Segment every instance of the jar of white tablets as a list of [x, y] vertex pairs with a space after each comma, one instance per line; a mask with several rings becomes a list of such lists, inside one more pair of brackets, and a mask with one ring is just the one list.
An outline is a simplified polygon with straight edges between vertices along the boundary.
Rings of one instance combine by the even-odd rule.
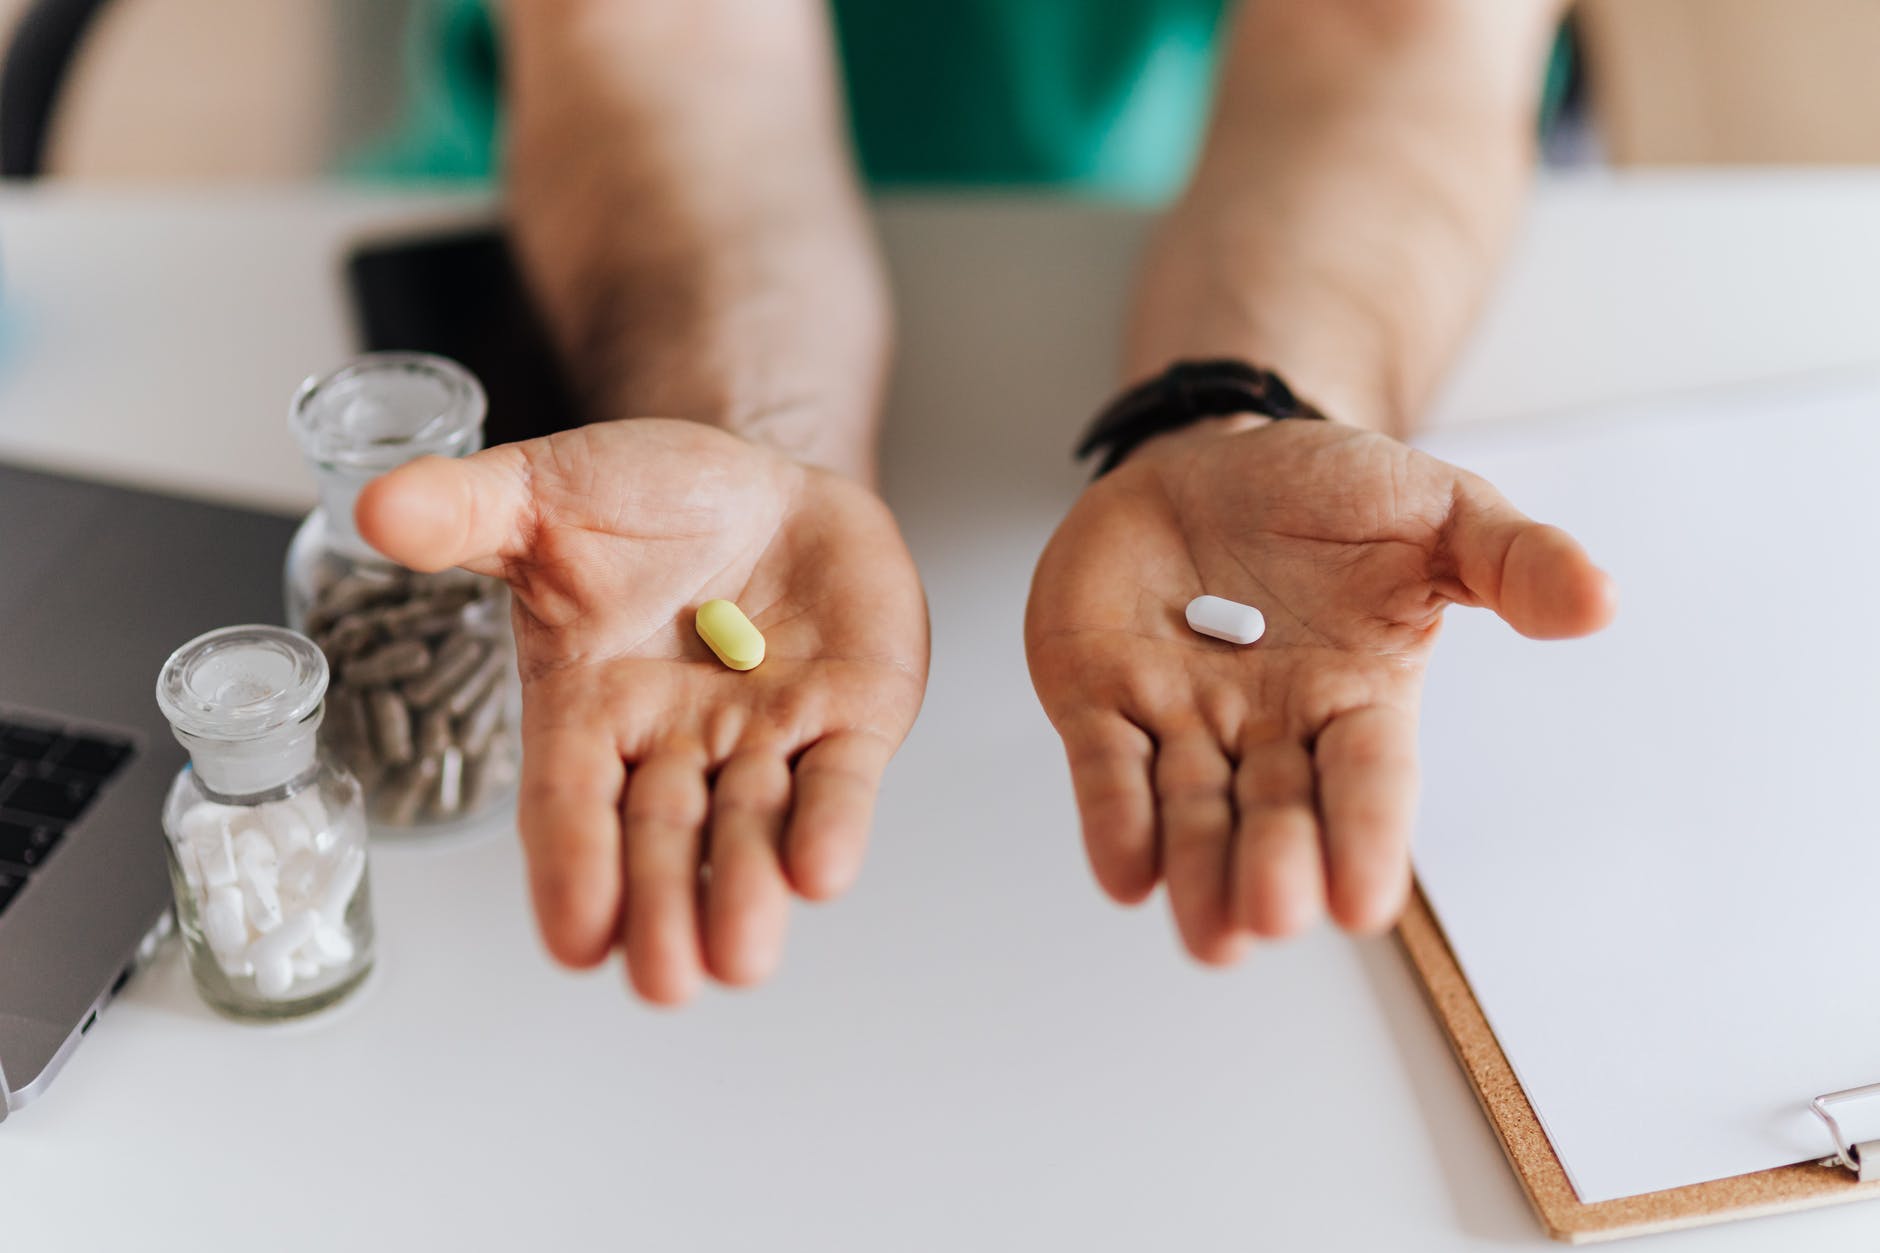
[[519, 696], [506, 586], [461, 570], [417, 574], [388, 561], [364, 542], [355, 528], [352, 509], [361, 490], [369, 480], [421, 455], [464, 456], [480, 449], [486, 402], [481, 387], [466, 370], [445, 358], [419, 353], [375, 353], [303, 385], [291, 406], [290, 425], [319, 484], [320, 506], [304, 521], [289, 550], [285, 574], [288, 624], [312, 637], [328, 660], [332, 679], [322, 740], [359, 778], [375, 831], [435, 831], [477, 817], [510, 798], [517, 773]]
[[311, 640], [278, 626], [235, 626], [204, 634], [180, 648], [166, 662], [157, 681], [157, 703], [191, 759], [170, 788], [162, 816], [179, 926], [196, 986], [210, 1006], [238, 1020], [277, 1020], [299, 1017], [340, 1001], [364, 980], [373, 963], [373, 932], [369, 902], [365, 815], [357, 779], [317, 746], [329, 669]]

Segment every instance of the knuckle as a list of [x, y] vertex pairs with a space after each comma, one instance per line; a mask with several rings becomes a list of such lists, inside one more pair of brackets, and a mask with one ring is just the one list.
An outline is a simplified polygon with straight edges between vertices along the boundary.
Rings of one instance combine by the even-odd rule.
[[797, 769], [798, 784], [828, 789], [851, 789], [861, 791], [872, 791], [876, 784], [876, 777], [873, 773], [845, 763], [828, 762], [806, 763]]
[[715, 798], [712, 805], [712, 815], [715, 821], [741, 823], [771, 819], [780, 815], [785, 798], [772, 792], [756, 794], [741, 791]]
[[666, 829], [698, 827], [703, 815], [699, 806], [675, 799], [659, 798], [636, 801], [630, 799], [624, 809], [623, 816], [629, 827], [645, 829]]
[[1181, 813], [1196, 810], [1212, 811], [1217, 809], [1224, 810], [1229, 806], [1224, 780], [1216, 779], [1164, 780], [1158, 790], [1158, 797], [1161, 807], [1166, 811]]

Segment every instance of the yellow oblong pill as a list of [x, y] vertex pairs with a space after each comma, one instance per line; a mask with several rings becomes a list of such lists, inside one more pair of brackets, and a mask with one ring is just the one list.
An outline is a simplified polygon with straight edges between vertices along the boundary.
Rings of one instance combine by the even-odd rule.
[[698, 634], [723, 664], [735, 670], [746, 671], [754, 668], [763, 661], [765, 653], [764, 637], [735, 603], [716, 598], [700, 606], [696, 613], [695, 626]]

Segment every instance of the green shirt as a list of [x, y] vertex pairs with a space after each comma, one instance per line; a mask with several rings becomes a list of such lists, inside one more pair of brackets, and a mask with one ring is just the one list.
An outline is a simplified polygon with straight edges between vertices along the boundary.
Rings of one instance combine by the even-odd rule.
[[834, 0], [857, 150], [866, 177], [878, 185], [1062, 184], [1101, 194], [1156, 199], [1183, 179], [1199, 142], [1210, 98], [1216, 28], [1225, 0]]
[[[1215, 38], [1227, 0], [833, 0], [856, 148], [865, 177], [877, 187], [1049, 186], [1126, 199], [1158, 201], [1180, 186], [1199, 144], [1211, 91]], [[353, 164], [362, 173], [396, 177], [483, 178], [491, 174], [500, 123], [497, 36], [481, 0], [425, 0], [410, 41], [410, 98], [402, 127]], [[1550, 96], [1564, 80], [1558, 55]]]

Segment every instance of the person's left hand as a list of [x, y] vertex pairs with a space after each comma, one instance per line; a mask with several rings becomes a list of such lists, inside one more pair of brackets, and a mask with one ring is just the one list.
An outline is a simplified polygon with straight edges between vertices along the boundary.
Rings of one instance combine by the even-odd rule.
[[[1028, 657], [1037, 693], [1066, 746], [1089, 856], [1098, 881], [1118, 901], [1135, 903], [1165, 879], [1178, 930], [1192, 955], [1211, 964], [1233, 960], [1250, 936], [1281, 937], [1306, 927], [1325, 905], [1346, 929], [1373, 932], [1392, 923], [1407, 899], [1409, 834], [1416, 792], [1415, 721], [1424, 668], [1446, 604], [1485, 605], [1531, 638], [1573, 637], [1600, 629], [1614, 612], [1611, 583], [1568, 535], [1523, 517], [1483, 480], [1378, 433], [1318, 420], [1220, 419], [1156, 438], [1086, 490], [1049, 543], [1036, 570], [1025, 623]], [[1184, 622], [1188, 601], [1206, 593], [1253, 605], [1266, 616], [1265, 637], [1245, 648], [1197, 635]]]

